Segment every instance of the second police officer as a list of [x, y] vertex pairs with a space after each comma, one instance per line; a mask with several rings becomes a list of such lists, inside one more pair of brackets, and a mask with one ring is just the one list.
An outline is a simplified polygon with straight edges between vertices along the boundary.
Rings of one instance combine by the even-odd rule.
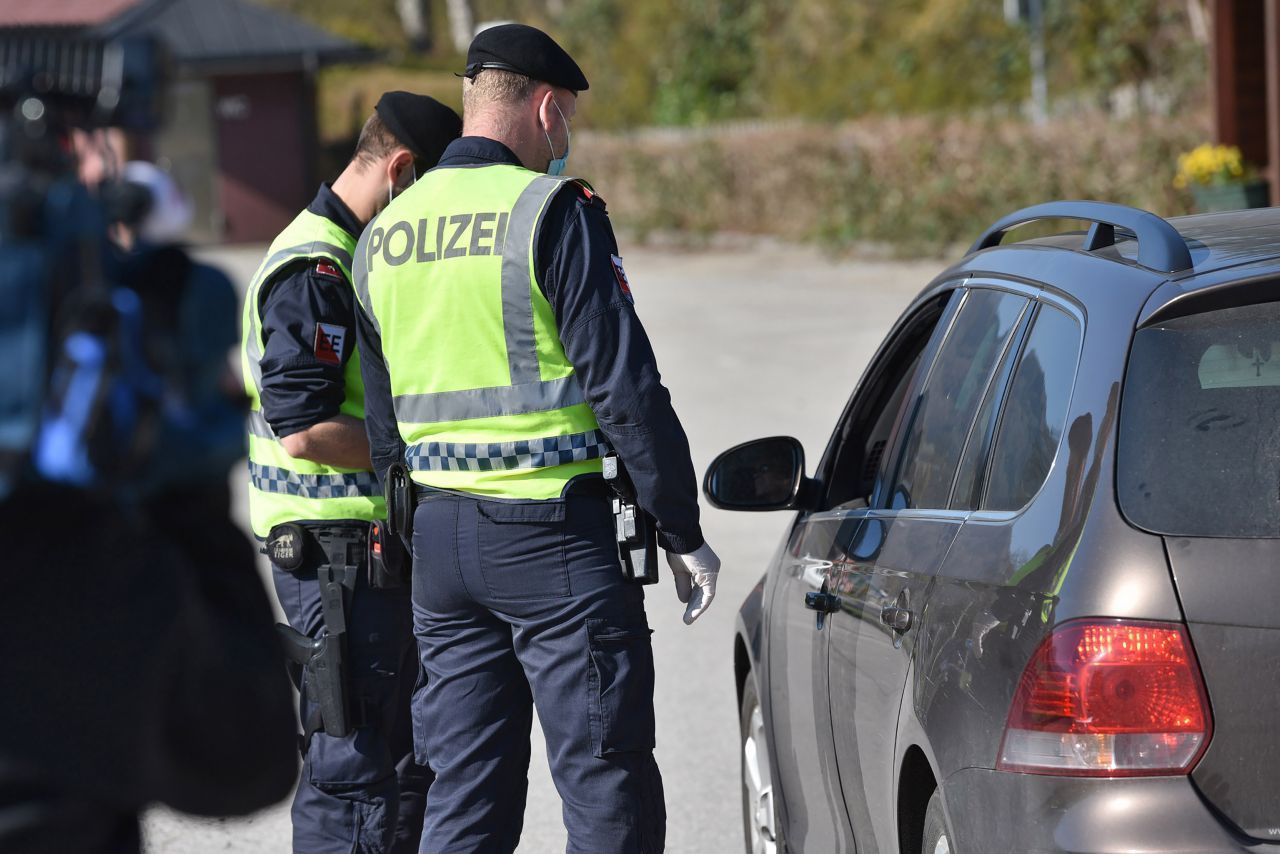
[[292, 807], [295, 853], [417, 851], [430, 770], [414, 760], [407, 704], [419, 671], [414, 653], [406, 580], [396, 578], [390, 542], [386, 551], [371, 527], [385, 517], [384, 502], [373, 475], [363, 420], [363, 395], [354, 338], [354, 305], [349, 273], [356, 241], [365, 224], [420, 170], [431, 167], [461, 128], [457, 113], [430, 98], [402, 92], [385, 93], [362, 129], [352, 160], [333, 184], [322, 186], [311, 203], [273, 243], [249, 286], [244, 313], [243, 370], [251, 407], [249, 422], [250, 518], [255, 535], [265, 540], [279, 602], [292, 628], [284, 627], [300, 693], [300, 718], [304, 730], [302, 775]]
[[414, 696], [415, 747], [437, 774], [426, 813], [423, 852], [511, 852], [521, 837], [533, 708], [542, 724], [572, 852], [659, 852], [665, 844], [665, 810], [660, 776], [654, 758], [653, 656], [641, 587], [623, 578], [600, 458], [613, 449], [629, 468], [640, 506], [654, 517], [690, 624], [711, 602], [720, 562], [702, 537], [690, 451], [634, 306], [603, 201], [584, 183], [563, 177], [577, 95], [589, 85], [576, 63], [545, 32], [512, 23], [484, 30], [470, 46], [464, 73], [464, 136], [447, 147], [439, 165], [393, 202], [366, 230], [356, 251], [354, 278], [371, 451], [377, 475], [397, 479], [406, 464], [418, 501], [412, 529], [414, 629], [427, 682]]

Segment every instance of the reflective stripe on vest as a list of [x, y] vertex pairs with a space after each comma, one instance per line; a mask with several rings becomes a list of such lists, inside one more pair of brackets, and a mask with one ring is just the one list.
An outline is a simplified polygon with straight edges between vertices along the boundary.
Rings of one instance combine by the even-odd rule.
[[[516, 166], [499, 165], [473, 168], [432, 170], [392, 203], [366, 231], [357, 247], [352, 279], [358, 296], [379, 335], [392, 386], [394, 410], [414, 480], [427, 485], [513, 498], [548, 498], [558, 494], [573, 475], [600, 470], [599, 459], [609, 448], [563, 350], [552, 312], [536, 283], [533, 256], [542, 220], [553, 197], [570, 179], [537, 174]], [[432, 317], [448, 318], [432, 325]]]
[[429, 442], [416, 444], [406, 449], [406, 463], [411, 469], [421, 471], [487, 471], [526, 468], [541, 468], [602, 458], [611, 448], [602, 431], [594, 430], [589, 432], [541, 439], [486, 444]]
[[376, 493], [377, 482], [373, 472], [360, 472], [308, 475], [273, 466], [263, 465], [250, 460], [249, 465], [251, 482], [254, 487], [265, 492], [295, 495], [310, 499], [357, 498]]
[[[249, 434], [250, 521], [256, 535], [264, 538], [277, 523], [306, 519], [320, 521], [354, 520], [367, 521], [385, 518], [384, 502], [372, 472], [327, 466], [290, 456], [264, 416], [261, 407], [263, 345], [259, 307], [262, 286], [286, 266], [302, 260], [336, 264], [349, 280], [355, 239], [333, 222], [304, 210], [276, 240], [253, 278], [247, 294], [243, 320], [242, 364], [245, 386], [251, 404], [246, 426]], [[363, 387], [360, 379], [358, 355], [353, 350], [344, 370], [345, 397], [339, 412], [363, 419]], [[354, 347], [354, 325], [347, 329], [346, 347]]]

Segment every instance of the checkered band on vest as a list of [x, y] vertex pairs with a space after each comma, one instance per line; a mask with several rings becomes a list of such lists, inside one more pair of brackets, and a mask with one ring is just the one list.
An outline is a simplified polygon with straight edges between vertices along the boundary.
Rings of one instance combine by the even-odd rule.
[[600, 458], [610, 451], [611, 447], [602, 431], [594, 430], [587, 432], [562, 436], [501, 443], [461, 443], [427, 442], [409, 446], [405, 454], [406, 463], [411, 469], [421, 471], [486, 471], [548, 467]]
[[372, 497], [380, 494], [376, 478], [372, 472], [363, 472], [311, 475], [302, 474], [278, 467], [260, 464], [250, 461], [249, 466], [252, 485], [263, 492], [294, 495], [313, 499]]

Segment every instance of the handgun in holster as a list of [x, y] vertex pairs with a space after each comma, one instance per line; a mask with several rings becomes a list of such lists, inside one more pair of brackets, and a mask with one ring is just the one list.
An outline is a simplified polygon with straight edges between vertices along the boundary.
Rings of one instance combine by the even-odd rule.
[[602, 459], [604, 478], [613, 490], [612, 508], [615, 522], [615, 531], [623, 573], [627, 580], [639, 584], [653, 584], [658, 582], [656, 528], [653, 518], [638, 505], [635, 488], [619, 456], [614, 452], [610, 452]]
[[[292, 525], [299, 535], [314, 542], [326, 555], [327, 561], [317, 569], [324, 627], [315, 639], [287, 625], [277, 624], [289, 662], [302, 671], [302, 688], [314, 707], [304, 725], [302, 748], [305, 754], [314, 733], [321, 731], [335, 738], [347, 737], [360, 723], [353, 714], [347, 669], [347, 618], [358, 575], [368, 555], [369, 544], [364, 533], [357, 527], [339, 526], [304, 532], [298, 526]], [[274, 528], [268, 540], [268, 549], [278, 534]]]
[[303, 671], [302, 686], [307, 695], [316, 706], [311, 718], [304, 722], [302, 753], [306, 753], [313, 735], [320, 731], [338, 737], [345, 737], [351, 730], [348, 714], [345, 667], [343, 657], [344, 635], [332, 635], [325, 631], [314, 639], [285, 624], [277, 624], [277, 629], [283, 641], [288, 660]]

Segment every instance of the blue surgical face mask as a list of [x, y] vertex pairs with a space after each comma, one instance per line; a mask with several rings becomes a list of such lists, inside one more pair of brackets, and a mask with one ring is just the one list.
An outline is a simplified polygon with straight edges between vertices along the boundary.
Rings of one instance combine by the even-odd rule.
[[547, 168], [547, 174], [553, 176], [561, 175], [565, 170], [571, 147], [571, 134], [568, 123], [554, 98], [553, 102], [566, 128], [566, 146], [563, 155], [557, 159], [547, 130], [544, 126], [544, 131], [552, 157]]

